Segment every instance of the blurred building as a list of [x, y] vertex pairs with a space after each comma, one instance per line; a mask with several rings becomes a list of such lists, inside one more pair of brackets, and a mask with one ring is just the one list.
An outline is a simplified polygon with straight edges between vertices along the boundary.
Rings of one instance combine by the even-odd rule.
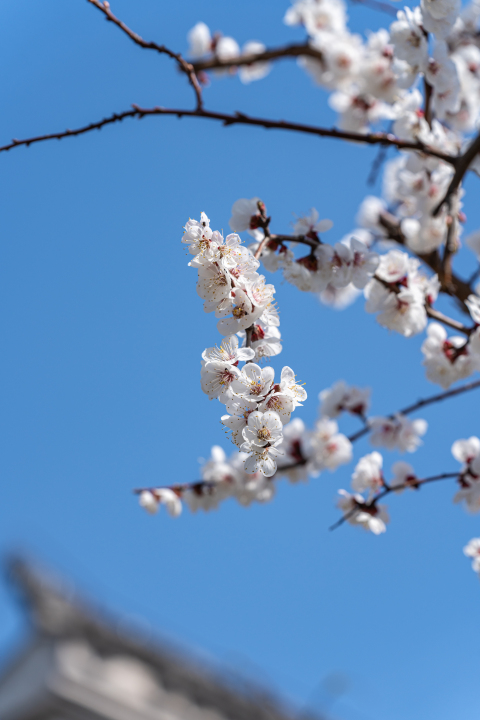
[[52, 579], [24, 561], [17, 560], [11, 564], [10, 575], [26, 607], [32, 626], [29, 640], [0, 674], [0, 720], [293, 720], [292, 715], [268, 694], [245, 686], [245, 681], [239, 681], [238, 685], [202, 667], [200, 662], [183, 656], [167, 644], [154, 644], [140, 633], [118, 631], [118, 624], [78, 598], [77, 594], [67, 585]]

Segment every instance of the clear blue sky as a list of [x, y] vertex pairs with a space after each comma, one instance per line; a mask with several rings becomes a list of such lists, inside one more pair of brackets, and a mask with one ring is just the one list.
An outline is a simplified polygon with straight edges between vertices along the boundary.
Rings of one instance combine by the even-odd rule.
[[[185, 220], [205, 209], [216, 227], [227, 228], [231, 205], [239, 197], [261, 196], [273, 216], [273, 230], [288, 232], [292, 218], [313, 206], [336, 223], [327, 240], [334, 242], [352, 227], [376, 150], [312, 138], [246, 128], [224, 128], [201, 120], [152, 119], [129, 121], [80, 138], [17, 149], [0, 157], [2, 188], [0, 280], [1, 368], [1, 550], [24, 549], [64, 573], [124, 618], [140, 618], [151, 629], [204, 652], [216, 661], [268, 684], [300, 706], [313, 698], [319, 682], [337, 671], [349, 678], [349, 691], [334, 709], [343, 720], [477, 720], [480, 712], [478, 618], [480, 585], [462, 554], [463, 545], [480, 531], [480, 523], [450, 502], [455, 488], [445, 483], [389, 501], [392, 521], [385, 536], [376, 538], [346, 526], [331, 534], [327, 526], [338, 517], [333, 504], [337, 487], [348, 487], [350, 467], [295, 487], [282, 484], [273, 503], [246, 510], [231, 502], [215, 513], [151, 518], [139, 510], [130, 490], [135, 486], [189, 481], [198, 477], [198, 458], [223, 439], [218, 421], [221, 405], [208, 401], [199, 388], [199, 353], [218, 339], [213, 317], [204, 315], [180, 238]], [[168, 60], [136, 47], [83, 0], [3, 1], [0, 11], [2, 107], [0, 141], [77, 126], [136, 104], [190, 105], [190, 90]], [[317, 393], [338, 379], [373, 388], [373, 412], [384, 414], [436, 389], [423, 378], [419, 337], [408, 341], [381, 328], [362, 310], [363, 300], [342, 314], [328, 309], [275, 277], [285, 350], [274, 366], [290, 365], [306, 383], [310, 398], [299, 415], [311, 424], [317, 413]], [[200, 19], [244, 42], [255, 38], [273, 44], [302, 36], [281, 24], [287, 2], [179, 2], [115, 0], [112, 10], [144, 36], [185, 51], [187, 30]], [[332, 124], [325, 97], [293, 63], [285, 60], [265, 81], [245, 87], [236, 79], [218, 81], [205, 93], [209, 107]], [[423, 412], [430, 425], [424, 447], [411, 458], [420, 475], [457, 469], [449, 450], [454, 439], [480, 433], [478, 394]], [[21, 619], [6, 583], [0, 584], [0, 645], [4, 657], [21, 633]], [[478, 178], [468, 179], [466, 203], [469, 230], [479, 227]], [[354, 29], [377, 28], [384, 17], [354, 6], [350, 10]], [[356, 445], [356, 458], [369, 450], [367, 441]]]

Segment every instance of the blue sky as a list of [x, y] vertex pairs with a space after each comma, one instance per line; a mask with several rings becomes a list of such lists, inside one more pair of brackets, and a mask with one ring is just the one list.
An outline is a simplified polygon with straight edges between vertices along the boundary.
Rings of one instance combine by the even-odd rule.
[[[2, 518], [0, 524], [0, 551], [22, 549], [62, 572], [126, 621], [140, 621], [153, 635], [164, 635], [204, 654], [223, 667], [269, 685], [296, 704], [322, 707], [321, 682], [336, 672], [349, 679], [346, 693], [333, 710], [344, 720], [479, 718], [477, 614], [480, 585], [462, 554], [462, 546], [480, 531], [479, 522], [451, 504], [454, 488], [446, 483], [390, 500], [391, 523], [385, 536], [376, 538], [346, 526], [331, 534], [336, 490], [349, 485], [349, 467], [297, 487], [281, 484], [274, 502], [246, 510], [231, 502], [215, 513], [151, 518], [139, 510], [130, 490], [136, 486], [188, 481], [198, 478], [198, 461], [217, 442], [230, 451], [218, 423], [221, 406], [206, 399], [199, 387], [199, 353], [219, 339], [213, 319], [203, 313], [181, 239], [183, 222], [205, 210], [217, 228], [227, 228], [231, 205], [238, 198], [258, 195], [267, 203], [274, 231], [289, 231], [293, 217], [313, 206], [336, 223], [325, 239], [334, 243], [352, 228], [376, 149], [242, 127], [226, 128], [202, 121], [153, 118], [129, 121], [80, 138], [17, 149], [1, 157], [2, 197], [0, 261]], [[137, 48], [83, 0], [20, 4], [9, 0], [1, 4], [2, 112], [0, 141], [81, 125], [135, 104], [191, 105], [190, 91], [169, 60]], [[373, 413], [385, 414], [436, 390], [423, 376], [419, 338], [406, 340], [379, 327], [360, 302], [342, 313], [332, 311], [275, 277], [285, 350], [273, 365], [279, 371], [287, 363], [307, 384], [309, 399], [298, 415], [311, 424], [317, 415], [317, 393], [338, 379], [373, 388]], [[142, 35], [185, 51], [187, 30], [200, 20], [243, 41], [256, 38], [272, 45], [302, 36], [281, 24], [286, 2], [203, 3], [115, 0], [112, 10]], [[264, 82], [243, 87], [237, 79], [216, 81], [205, 93], [208, 107], [333, 125], [324, 94], [290, 61], [283, 61]], [[423, 446], [411, 459], [420, 475], [457, 469], [449, 449], [454, 439], [480, 433], [477, 396], [472, 394], [422, 412], [430, 427]], [[22, 631], [22, 621], [6, 582], [0, 583], [0, 647], [5, 658]], [[479, 227], [478, 177], [467, 179], [467, 231]], [[349, 9], [354, 29], [376, 28], [388, 18], [355, 6]], [[367, 440], [356, 445], [356, 458], [369, 450]], [[387, 454], [387, 469], [398, 458]]]

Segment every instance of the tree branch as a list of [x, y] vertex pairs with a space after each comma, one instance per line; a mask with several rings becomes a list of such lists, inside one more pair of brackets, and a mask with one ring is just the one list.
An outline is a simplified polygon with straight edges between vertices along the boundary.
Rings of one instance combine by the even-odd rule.
[[319, 240], [309, 237], [305, 235], [292, 236], [281, 234], [271, 234], [271, 240], [279, 244], [282, 244], [286, 242], [295, 242], [301, 244], [305, 244], [313, 249], [317, 247], [321, 244]]
[[463, 154], [464, 155], [459, 156], [455, 168], [455, 172], [445, 195], [443, 198], [435, 208], [432, 213], [434, 217], [438, 215], [443, 205], [449, 200], [459, 187], [471, 163], [480, 151], [480, 132]]
[[[457, 388], [450, 390], [425, 398], [421, 399], [414, 403], [386, 417], [393, 420], [396, 414], [407, 415], [414, 413], [419, 409], [427, 406], [433, 404], [478, 388], [480, 388], [480, 379], [466, 384]], [[354, 442], [361, 437], [369, 433], [370, 429], [368, 424], [347, 438], [351, 441], [349, 442]]]
[[106, 0], [86, 0], [92, 5], [102, 12], [110, 23], [111, 22], [124, 32], [131, 40], [144, 49], [150, 49], [166, 55], [177, 62], [179, 68], [187, 77], [194, 91], [196, 97], [197, 109], [203, 108], [202, 90], [193, 65], [185, 60], [180, 53], [176, 53], [172, 51], [164, 45], [146, 41], [115, 16], [110, 9], [110, 3]]
[[404, 483], [400, 485], [392, 486], [388, 485], [376, 496], [369, 501], [359, 504], [350, 510], [332, 525], [329, 530], [334, 530], [339, 527], [351, 517], [355, 515], [358, 511], [367, 510], [374, 507], [378, 501], [393, 492], [413, 487], [417, 490], [424, 485], [434, 482], [443, 480], [456, 478], [460, 476], [460, 472], [454, 473], [444, 473], [411, 482]]
[[13, 139], [11, 143], [0, 147], [0, 153], [22, 145], [28, 146], [43, 141], [79, 135], [128, 118], [138, 117], [139, 119], [152, 116], [168, 116], [200, 118], [222, 122], [224, 126], [239, 125], [245, 125], [303, 133], [320, 137], [325, 137], [349, 141], [360, 144], [393, 146], [399, 149], [417, 151], [423, 154], [438, 158], [454, 166], [457, 162], [457, 157], [442, 153], [420, 142], [407, 141], [399, 139], [388, 133], [381, 133], [363, 134], [281, 120], [273, 120], [249, 116], [241, 112], [229, 113], [216, 112], [198, 108], [193, 110], [157, 107], [149, 108], [142, 108], [136, 105], [132, 105], [133, 110], [116, 113], [111, 116], [99, 121], [77, 129], [31, 137], [26, 139]]
[[215, 56], [204, 60], [190, 61], [196, 73], [203, 71], [214, 69], [225, 69], [251, 65], [258, 62], [265, 62], [285, 58], [294, 57], [309, 56], [323, 63], [323, 53], [319, 50], [313, 47], [307, 42], [299, 44], [291, 44], [275, 48], [268, 49], [262, 52], [249, 54], [223, 60]]
[[426, 312], [429, 317], [438, 321], [451, 328], [468, 336], [475, 330], [475, 326], [469, 328], [457, 321], [445, 315], [441, 312], [427, 305], [426, 308]]

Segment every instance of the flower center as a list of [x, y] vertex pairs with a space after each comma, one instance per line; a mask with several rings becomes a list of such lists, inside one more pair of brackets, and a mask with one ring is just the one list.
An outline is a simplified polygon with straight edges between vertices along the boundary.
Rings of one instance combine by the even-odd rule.
[[235, 307], [232, 313], [234, 317], [238, 319], [243, 317], [247, 314], [245, 310], [243, 308], [239, 307]]
[[279, 397], [277, 396], [273, 396], [268, 402], [268, 407], [275, 411], [281, 409], [282, 407], [282, 403]]
[[268, 428], [264, 427], [260, 428], [262, 429], [259, 429], [257, 434], [259, 439], [262, 440], [268, 440], [271, 436], [271, 434]]
[[263, 390], [263, 386], [262, 384], [257, 382], [258, 383], [252, 383], [251, 386], [251, 394], [255, 395], [259, 395], [262, 391]]
[[228, 370], [224, 370], [220, 376], [219, 381], [221, 385], [226, 385], [230, 384], [233, 380], [235, 376], [230, 372]]

